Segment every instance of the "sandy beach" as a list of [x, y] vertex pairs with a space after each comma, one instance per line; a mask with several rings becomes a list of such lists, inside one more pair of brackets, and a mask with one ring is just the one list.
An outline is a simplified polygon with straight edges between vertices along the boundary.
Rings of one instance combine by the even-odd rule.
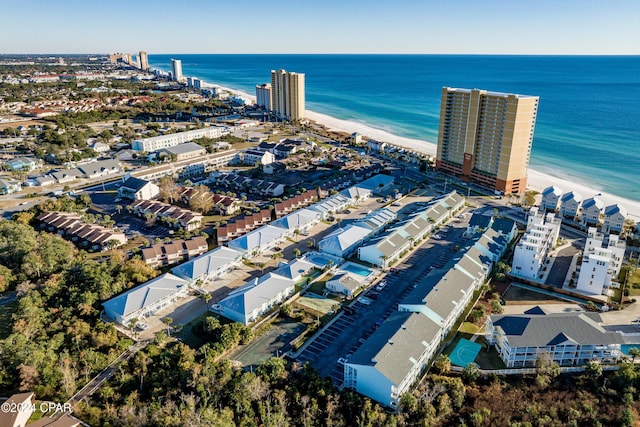
[[[555, 185], [565, 192], [574, 191], [580, 194], [585, 199], [596, 195], [604, 202], [605, 206], [617, 203], [626, 208], [629, 214], [636, 222], [640, 221], [640, 202], [627, 199], [619, 196], [604, 192], [585, 183], [562, 177], [560, 173], [554, 174], [543, 172], [529, 168], [528, 188], [541, 192], [547, 186]], [[325, 126], [330, 130], [352, 133], [357, 132], [371, 139], [390, 143], [435, 156], [436, 152], [436, 143], [394, 135], [388, 132], [371, 127], [364, 124], [338, 119], [328, 115], [307, 110], [306, 114], [307, 118]], [[255, 97], [247, 93], [219, 86], [223, 89], [247, 99], [255, 103]]]

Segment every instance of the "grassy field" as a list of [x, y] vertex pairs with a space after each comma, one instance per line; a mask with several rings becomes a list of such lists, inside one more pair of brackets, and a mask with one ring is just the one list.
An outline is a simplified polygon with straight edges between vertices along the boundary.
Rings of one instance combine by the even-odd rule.
[[468, 322], [464, 321], [466, 322], [463, 322], [459, 329], [459, 332], [473, 335], [477, 333], [480, 329], [479, 327], [472, 323]]
[[511, 305], [515, 304], [519, 305], [538, 304], [566, 303], [566, 301], [547, 295], [515, 286], [511, 286], [505, 293], [503, 297], [507, 305], [511, 304]]

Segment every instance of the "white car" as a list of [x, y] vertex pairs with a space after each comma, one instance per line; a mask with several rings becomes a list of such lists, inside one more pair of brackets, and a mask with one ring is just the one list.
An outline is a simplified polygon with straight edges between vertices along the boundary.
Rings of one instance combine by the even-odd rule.
[[147, 330], [149, 326], [145, 323], [141, 322], [139, 322], [136, 324], [136, 328], [141, 331]]

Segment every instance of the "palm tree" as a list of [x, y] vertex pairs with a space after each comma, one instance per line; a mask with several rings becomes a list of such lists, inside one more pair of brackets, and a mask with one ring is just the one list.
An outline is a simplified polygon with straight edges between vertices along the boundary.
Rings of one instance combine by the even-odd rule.
[[299, 248], [295, 248], [293, 251], [293, 252], [297, 259], [301, 254], [301, 250]]
[[170, 337], [171, 325], [173, 323], [173, 319], [170, 317], [166, 317], [162, 319], [163, 323], [164, 323], [168, 326], [167, 331], [167, 332]]
[[283, 254], [279, 252], [278, 252], [271, 254], [271, 257], [274, 261], [274, 267], [276, 266], [277, 262], [277, 260], [283, 257]]
[[212, 298], [211, 294], [207, 292], [202, 295], [202, 299], [204, 300], [207, 305], [207, 308], [209, 308], [209, 302]]

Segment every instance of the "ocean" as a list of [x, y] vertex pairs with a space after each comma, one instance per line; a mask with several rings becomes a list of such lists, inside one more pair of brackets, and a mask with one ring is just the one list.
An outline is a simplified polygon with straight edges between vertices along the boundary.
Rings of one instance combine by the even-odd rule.
[[[169, 70], [171, 57], [183, 60], [183, 75], [201, 78], [207, 82], [255, 94], [255, 85], [270, 82], [270, 70], [280, 68], [306, 74], [306, 108], [341, 119], [364, 124], [400, 136], [433, 142], [437, 141], [441, 88], [445, 86], [482, 89], [539, 96], [540, 101], [531, 157], [531, 167], [548, 174], [586, 184], [596, 189], [640, 202], [640, 56], [518, 56], [496, 55], [199, 55], [149, 55], [150, 67]], [[594, 194], [582, 194], [586, 198]]]

